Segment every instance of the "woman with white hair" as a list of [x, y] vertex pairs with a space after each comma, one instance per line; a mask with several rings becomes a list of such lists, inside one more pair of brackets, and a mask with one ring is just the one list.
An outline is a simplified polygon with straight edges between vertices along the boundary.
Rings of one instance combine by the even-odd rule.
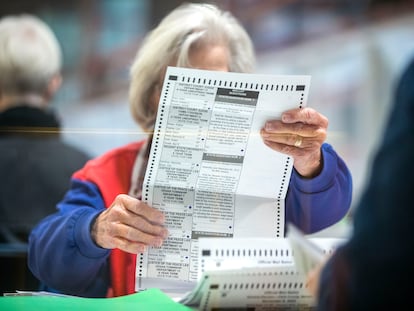
[[[115, 149], [93, 160], [73, 175], [71, 188], [59, 205], [59, 212], [43, 221], [31, 234], [29, 264], [34, 274], [49, 286], [65, 293], [91, 297], [118, 296], [133, 293], [135, 289], [135, 270], [137, 254], [144, 252], [147, 246], [160, 246], [168, 236], [163, 213], [142, 202], [140, 192], [149, 155], [150, 139]], [[221, 11], [215, 6], [203, 4], [183, 4], [166, 16], [154, 30], [149, 33], [138, 52], [131, 68], [130, 105], [133, 116], [141, 127], [150, 133], [154, 126], [164, 74], [168, 65], [220, 71], [251, 72], [254, 67], [254, 53], [251, 41], [246, 32], [230, 13]], [[328, 144], [324, 143], [328, 121], [325, 117], [310, 108], [287, 110], [281, 120], [273, 120], [266, 123], [261, 133], [265, 144], [276, 151], [283, 152], [294, 158], [294, 169], [286, 200], [286, 219], [308, 233], [315, 232], [340, 220], [349, 209], [352, 195], [352, 183], [350, 174], [345, 164]], [[138, 193], [130, 190], [133, 184], [137, 184]]]

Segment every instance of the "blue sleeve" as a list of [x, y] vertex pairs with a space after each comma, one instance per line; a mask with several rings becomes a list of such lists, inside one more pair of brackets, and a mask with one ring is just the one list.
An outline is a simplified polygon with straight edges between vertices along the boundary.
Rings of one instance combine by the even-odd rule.
[[323, 168], [321, 173], [317, 176], [310, 179], [303, 178], [294, 170], [293, 170], [286, 198], [286, 223], [291, 222], [307, 234], [314, 233], [330, 226], [342, 219], [346, 214], [350, 208], [352, 197], [352, 178], [349, 170], [344, 162], [333, 149], [331, 145], [324, 143], [322, 146]]
[[33, 229], [29, 239], [28, 264], [34, 275], [44, 284], [53, 289], [66, 294], [93, 297], [105, 297], [109, 284], [109, 264], [108, 257], [111, 251], [97, 246], [91, 238], [90, 227], [97, 215], [104, 210], [103, 200], [96, 186], [90, 183], [72, 179], [72, 186], [58, 207], [58, 211], [44, 219]]

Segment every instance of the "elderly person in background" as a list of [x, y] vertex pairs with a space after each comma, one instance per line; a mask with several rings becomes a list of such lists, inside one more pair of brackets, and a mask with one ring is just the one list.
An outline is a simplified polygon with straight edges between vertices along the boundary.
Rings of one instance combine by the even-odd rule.
[[[61, 51], [57, 40], [51, 29], [37, 17], [29, 15], [3, 17], [0, 21], [0, 169], [2, 177], [0, 183], [0, 239], [2, 243], [26, 243], [31, 230], [42, 218], [56, 211], [56, 204], [63, 198], [68, 186], [68, 181], [74, 171], [82, 167], [90, 157], [76, 148], [63, 142], [60, 136], [60, 120], [50, 108], [52, 98], [61, 85]], [[2, 282], [9, 273], [1, 273]], [[16, 288], [5, 288], [12, 291]]]
[[[93, 160], [73, 175], [71, 188], [58, 206], [59, 212], [43, 221], [32, 233], [30, 241], [29, 265], [35, 275], [51, 287], [68, 294], [92, 297], [117, 296], [133, 293], [135, 289], [135, 271], [137, 254], [145, 251], [147, 246], [160, 246], [169, 234], [164, 226], [165, 216], [159, 211], [142, 202], [140, 193], [147, 163], [151, 140], [145, 140], [115, 149]], [[255, 62], [252, 44], [246, 32], [230, 13], [221, 11], [215, 6], [203, 4], [185, 4], [170, 12], [146, 38], [137, 54], [131, 69], [130, 105], [133, 116], [144, 130], [151, 132], [155, 121], [164, 74], [168, 65], [220, 71], [251, 72]], [[286, 199], [286, 219], [308, 233], [315, 232], [327, 227], [342, 219], [349, 209], [352, 195], [352, 180], [346, 165], [329, 144], [325, 143], [328, 119], [311, 108], [287, 110], [280, 120], [272, 120], [263, 125], [262, 136], [265, 143], [276, 152], [282, 152], [294, 157], [294, 168]]]
[[25, 242], [33, 226], [45, 216], [56, 211], [56, 203], [62, 199], [68, 187], [68, 180], [74, 172], [83, 166], [89, 158], [87, 154], [76, 148], [63, 142], [60, 135], [60, 120], [50, 107], [53, 97], [61, 85], [61, 50], [57, 40], [51, 29], [37, 17], [29, 15], [20, 15], [0, 18], [0, 149], [0, 162], [2, 177], [0, 193], [1, 232], [8, 231]]

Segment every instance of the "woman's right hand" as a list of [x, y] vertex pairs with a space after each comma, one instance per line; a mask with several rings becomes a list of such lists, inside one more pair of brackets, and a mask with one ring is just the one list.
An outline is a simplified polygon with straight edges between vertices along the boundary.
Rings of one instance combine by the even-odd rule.
[[117, 248], [126, 252], [136, 254], [144, 252], [147, 246], [151, 246], [160, 247], [168, 235], [168, 231], [164, 226], [165, 217], [163, 213], [149, 206], [145, 203], [133, 197], [124, 194], [120, 194], [115, 199], [111, 206], [101, 213], [96, 219], [92, 226], [91, 232], [92, 238], [98, 246], [108, 249]]

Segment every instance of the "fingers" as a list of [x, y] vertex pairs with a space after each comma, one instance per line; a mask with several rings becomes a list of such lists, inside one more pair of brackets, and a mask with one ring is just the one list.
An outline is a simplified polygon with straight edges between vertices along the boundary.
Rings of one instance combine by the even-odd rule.
[[123, 203], [125, 207], [128, 211], [141, 217], [152, 223], [161, 225], [165, 222], [165, 217], [163, 213], [158, 210], [153, 208], [149, 206], [143, 202], [136, 199], [130, 196], [124, 195], [120, 195], [116, 198]]
[[291, 130], [291, 132], [286, 132], [290, 130], [284, 129], [282, 133], [280, 132], [270, 132], [262, 129], [260, 133], [265, 143], [273, 149], [286, 153], [290, 153], [301, 154], [304, 150], [320, 148], [320, 147], [326, 138], [326, 132], [323, 130], [315, 130], [306, 134], [302, 132]]
[[[268, 145], [274, 144], [275, 150], [281, 151], [278, 145], [286, 145], [288, 150], [284, 151], [288, 153], [295, 152], [295, 148], [308, 149], [319, 148], [326, 139], [328, 122], [327, 118], [310, 108], [305, 108], [301, 109], [297, 108], [283, 113], [282, 120], [268, 120], [261, 131], [261, 136]], [[289, 146], [294, 147], [294, 148], [289, 148]]]
[[318, 175], [321, 171], [323, 166], [321, 155], [321, 147], [327, 136], [328, 119], [313, 109], [311, 108], [298, 108], [283, 112], [281, 120], [270, 120], [266, 122], [260, 133], [265, 144], [273, 150], [292, 156], [294, 160], [294, 166], [296, 170], [302, 177], [311, 178]]
[[126, 252], [135, 253], [143, 252], [147, 246], [153, 246], [157, 247], [161, 246], [164, 240], [168, 235], [167, 229], [163, 226], [165, 217], [161, 212], [134, 198], [126, 195], [118, 195], [111, 206], [99, 215], [92, 226], [91, 233], [92, 237], [98, 246], [109, 249], [118, 248]]
[[300, 122], [292, 123], [285, 123], [279, 120], [270, 120], [265, 123], [264, 129], [263, 127], [262, 132], [262, 137], [264, 133], [266, 138], [276, 138], [278, 137], [285, 140], [285, 141], [289, 140], [293, 146], [296, 141], [298, 136], [305, 138], [315, 138], [322, 139], [326, 138], [326, 134], [327, 128], [322, 126], [318, 124], [308, 124]]
[[312, 124], [317, 125], [320, 127], [328, 128], [328, 119], [324, 115], [311, 108], [307, 107], [305, 108], [298, 108], [286, 111], [282, 115], [282, 122], [287, 123], [295, 123], [300, 122], [306, 124]]
[[135, 254], [144, 252], [148, 246], [160, 247], [164, 240], [164, 238], [141, 232], [123, 224], [119, 224], [117, 230], [119, 230], [119, 233], [112, 237], [112, 243], [116, 246], [112, 248], [117, 248], [127, 252]]
[[270, 136], [275, 134], [286, 137], [290, 135], [291, 136], [296, 137], [295, 135], [306, 137], [314, 137], [319, 135], [319, 132], [323, 132], [327, 129], [318, 125], [301, 123], [302, 122], [292, 123], [285, 123], [279, 120], [271, 120], [267, 121], [263, 129]]

